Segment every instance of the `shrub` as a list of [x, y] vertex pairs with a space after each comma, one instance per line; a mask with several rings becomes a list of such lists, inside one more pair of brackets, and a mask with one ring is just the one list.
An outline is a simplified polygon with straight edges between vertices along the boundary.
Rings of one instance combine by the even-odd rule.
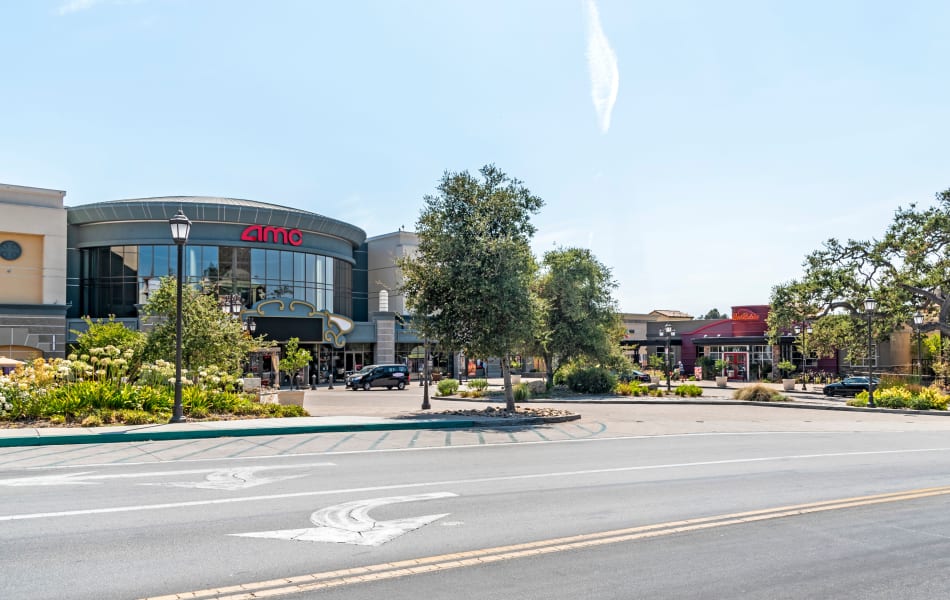
[[437, 384], [437, 394], [440, 396], [448, 396], [453, 395], [458, 391], [459, 385], [459, 381], [452, 378], [440, 380]]
[[568, 385], [571, 390], [578, 393], [602, 394], [611, 392], [617, 385], [617, 379], [615, 375], [606, 369], [599, 367], [583, 367], [572, 370], [568, 377]]
[[[922, 388], [913, 385], [906, 387], [901, 386], [875, 390], [875, 405], [883, 408], [907, 408], [915, 410], [947, 410], [948, 397], [935, 388]], [[868, 403], [868, 391], [862, 391], [854, 398], [847, 402], [848, 406], [866, 407]]]
[[674, 393], [678, 396], [692, 397], [696, 397], [701, 396], [703, 392], [702, 388], [696, 385], [692, 384], [686, 384], [675, 387]]
[[93, 414], [94, 415], [89, 415], [84, 418], [80, 424], [84, 427], [97, 427], [103, 425], [103, 420], [99, 415]]
[[469, 380], [467, 386], [470, 390], [481, 391], [488, 389], [488, 383], [487, 379], [480, 379], [473, 379]]
[[527, 383], [520, 383], [517, 385], [513, 386], [513, 395], [514, 401], [519, 402], [523, 402], [528, 400], [530, 396], [530, 392], [529, 387]]
[[785, 396], [770, 388], [764, 385], [756, 384], [736, 390], [733, 395], [735, 399], [743, 401], [770, 402], [777, 402], [785, 400]]
[[310, 416], [309, 414], [303, 407], [295, 405], [284, 405], [280, 406], [279, 417], [303, 417]]
[[553, 376], [553, 381], [554, 385], [568, 385], [568, 379], [571, 374], [576, 369], [576, 365], [573, 363], [567, 363], [558, 367]]

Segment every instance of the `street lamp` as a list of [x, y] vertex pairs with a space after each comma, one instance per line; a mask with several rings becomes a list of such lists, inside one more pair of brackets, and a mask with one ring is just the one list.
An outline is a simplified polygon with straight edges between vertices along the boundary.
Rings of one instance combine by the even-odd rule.
[[330, 347], [329, 366], [329, 373], [328, 390], [334, 389], [335, 370], [334, 355], [334, 347], [331, 343]]
[[182, 366], [182, 310], [183, 248], [189, 237], [191, 223], [180, 208], [177, 213], [169, 221], [172, 239], [177, 246], [177, 292], [176, 315], [176, 352], [175, 363], [176, 371], [173, 412], [170, 422], [175, 423], [183, 421], [182, 386], [181, 370]]
[[917, 339], [917, 373], [922, 379], [922, 357], [921, 334], [921, 326], [923, 322], [923, 314], [918, 307], [913, 316], [913, 320]]
[[424, 357], [423, 374], [424, 384], [422, 410], [429, 410], [431, 407], [429, 397], [429, 369], [430, 353], [428, 341], [426, 338], [424, 341]]
[[667, 392], [671, 391], [671, 370], [672, 366], [670, 358], [670, 350], [671, 338], [676, 333], [670, 323], [666, 323], [664, 327], [659, 332], [659, 336], [665, 337], [665, 358], [666, 374]]
[[868, 407], [872, 408], [876, 407], [873, 397], [873, 361], [872, 354], [873, 350], [872, 327], [872, 315], [876, 308], [876, 300], [870, 297], [865, 299], [865, 308], [867, 316], [868, 330]]
[[807, 325], [807, 322], [803, 321], [801, 326], [796, 325], [794, 328], [796, 335], [800, 334], [802, 338], [802, 391], [807, 391], [806, 380], [807, 341], [806, 334], [810, 334], [813, 330], [811, 326]]

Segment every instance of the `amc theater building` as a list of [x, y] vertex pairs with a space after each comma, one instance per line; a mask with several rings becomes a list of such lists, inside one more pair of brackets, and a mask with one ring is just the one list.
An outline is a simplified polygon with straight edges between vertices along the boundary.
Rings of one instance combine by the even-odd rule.
[[[414, 333], [402, 325], [404, 320], [379, 302], [382, 281], [399, 279], [383, 272], [395, 270], [390, 237], [403, 238], [406, 231], [367, 240], [365, 232], [356, 226], [307, 211], [247, 200], [203, 197], [167, 197], [109, 201], [67, 208], [67, 331], [81, 331], [86, 326], [82, 318], [106, 319], [112, 316], [132, 328], [143, 328], [141, 308], [162, 278], [177, 275], [177, 248], [170, 236], [169, 220], [180, 208], [192, 222], [189, 240], [184, 247], [183, 282], [216, 293], [223, 310], [255, 324], [254, 335], [281, 342], [296, 336], [314, 355], [312, 367], [324, 377], [331, 367], [338, 373], [367, 364], [404, 361], [418, 341]], [[371, 253], [377, 266], [371, 286], [368, 268]]]

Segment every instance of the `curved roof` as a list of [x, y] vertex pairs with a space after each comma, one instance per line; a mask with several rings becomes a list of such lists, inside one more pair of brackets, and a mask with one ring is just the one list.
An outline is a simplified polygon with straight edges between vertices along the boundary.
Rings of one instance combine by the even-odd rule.
[[342, 238], [359, 247], [366, 239], [365, 231], [350, 224], [308, 211], [262, 202], [242, 199], [194, 196], [171, 196], [163, 197], [117, 200], [67, 207], [67, 218], [70, 225], [80, 226], [89, 224], [130, 221], [166, 221], [180, 209], [193, 221], [228, 223], [251, 223], [269, 226], [302, 229]]

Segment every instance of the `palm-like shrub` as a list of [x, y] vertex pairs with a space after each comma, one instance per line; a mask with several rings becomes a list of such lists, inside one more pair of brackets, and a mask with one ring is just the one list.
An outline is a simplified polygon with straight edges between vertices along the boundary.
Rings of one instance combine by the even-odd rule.
[[738, 400], [744, 401], [767, 402], [779, 402], [785, 400], [785, 396], [770, 388], [764, 385], [757, 384], [738, 389], [732, 396]]

